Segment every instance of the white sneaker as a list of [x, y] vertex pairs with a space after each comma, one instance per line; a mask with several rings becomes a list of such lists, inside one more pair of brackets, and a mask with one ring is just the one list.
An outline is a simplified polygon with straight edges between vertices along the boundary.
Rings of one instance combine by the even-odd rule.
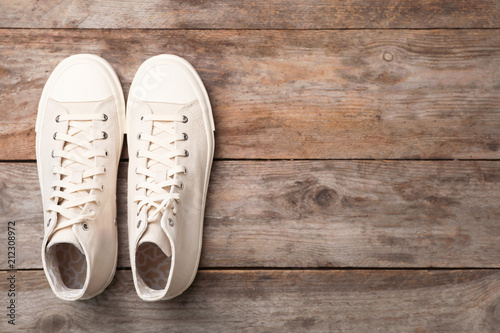
[[193, 67], [184, 59], [171, 55], [160, 55], [149, 59], [141, 65], [131, 85], [127, 107], [127, 135], [129, 155], [128, 192], [128, 222], [131, 263], [134, 281], [138, 295], [143, 299], [149, 301], [172, 298], [180, 294], [190, 286], [197, 272], [201, 248], [205, 202], [214, 148], [214, 123], [208, 95], [200, 78]]
[[123, 139], [125, 112], [123, 92], [117, 76], [106, 60], [94, 55], [76, 55], [63, 60], [55, 69], [45, 85], [39, 105], [36, 128], [36, 149], [38, 170], [44, 210], [44, 234], [42, 250], [42, 259], [45, 272], [53, 292], [60, 298], [66, 300], [87, 299], [101, 293], [111, 281], [115, 272], [117, 256], [116, 201], [116, 180]]

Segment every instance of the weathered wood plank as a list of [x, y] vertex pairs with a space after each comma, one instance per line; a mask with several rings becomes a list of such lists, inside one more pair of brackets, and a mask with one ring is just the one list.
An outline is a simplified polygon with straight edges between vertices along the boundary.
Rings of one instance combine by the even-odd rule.
[[21, 1], [11, 0], [3, 0], [0, 4], [0, 27], [14, 28], [106, 28], [121, 29], [125, 28], [212, 29], [333, 29], [358, 28], [500, 28], [500, 3], [494, 0], [426, 0], [422, 1], [406, 0], [332, 0], [328, 1], [312, 0], [274, 0], [242, 1], [238, 0], [208, 1], [197, 0], [189, 1], [168, 0], [124, 1], [90, 1], [50, 0], [46, 1], [30, 0]]
[[[499, 267], [500, 249], [500, 161], [473, 162], [469, 161], [400, 161], [378, 162], [345, 161], [245, 162], [217, 161], [214, 165], [208, 196], [201, 267], [464, 267]], [[41, 268], [40, 247], [42, 236], [42, 209], [34, 163], [2, 163], [0, 167], [0, 212], [5, 226], [8, 220], [17, 220], [17, 268]], [[119, 239], [119, 267], [129, 267], [126, 227], [126, 163], [122, 163], [118, 181]], [[0, 255], [0, 269], [7, 268], [6, 258]], [[0, 244], [6, 244], [6, 232], [1, 232]]]
[[463, 159], [500, 159], [500, 35], [495, 30], [383, 31], [174, 31], [2, 30], [0, 37], [0, 159], [35, 159], [34, 126], [38, 100], [48, 75], [60, 60], [72, 54], [86, 52], [102, 55], [115, 67], [127, 91], [136, 69], [149, 56], [167, 52], [185, 56], [198, 69], [210, 93], [216, 121], [216, 158], [251, 158], [274, 159], [286, 158], [317, 159], [333, 158], [420, 159], [458, 158]]
[[[500, 270], [430, 271], [368, 271], [364, 270], [334, 271], [278, 271], [274, 270], [258, 271], [200, 271], [192, 286], [182, 295], [172, 300], [163, 302], [143, 302], [136, 296], [130, 271], [122, 270], [117, 272], [115, 279], [104, 293], [89, 301], [69, 302], [61, 301], [53, 295], [42, 271], [23, 271], [17, 273], [18, 302], [16, 328], [22, 331], [52, 332], [56, 331], [89, 332], [115, 332], [118, 326], [121, 331], [134, 332], [148, 331], [199, 332], [267, 332], [271, 331], [294, 332], [347, 332], [365, 332], [369, 331], [400, 332], [496, 332], [500, 326]], [[0, 289], [3, 298], [6, 293], [7, 272], [0, 272]], [[4, 317], [0, 324], [3, 330], [9, 328]]]

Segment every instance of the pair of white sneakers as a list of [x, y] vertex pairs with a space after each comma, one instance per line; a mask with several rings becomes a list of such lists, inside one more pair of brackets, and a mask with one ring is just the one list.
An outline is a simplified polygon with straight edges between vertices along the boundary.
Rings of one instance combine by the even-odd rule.
[[116, 193], [117, 174], [124, 134], [127, 133], [129, 158], [128, 175], [128, 229], [130, 258], [135, 288], [141, 298], [148, 301], [174, 298], [188, 288], [196, 274], [200, 256], [205, 203], [214, 147], [214, 123], [208, 95], [195, 69], [184, 59], [171, 55], [161, 55], [150, 58], [140, 66], [131, 85], [126, 110], [121, 84], [111, 65], [99, 56], [83, 54], [66, 58], [55, 69], [45, 85], [39, 105], [36, 127], [36, 149], [38, 170], [44, 210], [44, 235], [42, 249], [42, 259], [45, 272], [53, 292], [60, 298], [66, 300], [88, 299], [101, 293], [112, 281], [116, 268], [118, 251]]

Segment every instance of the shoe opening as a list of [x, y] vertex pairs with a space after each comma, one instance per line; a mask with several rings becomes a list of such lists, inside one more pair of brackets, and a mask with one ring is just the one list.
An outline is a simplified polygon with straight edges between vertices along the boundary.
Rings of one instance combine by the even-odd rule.
[[136, 255], [136, 267], [138, 274], [145, 284], [148, 287], [154, 290], [162, 290], [166, 287], [170, 271], [171, 263], [171, 257], [167, 256], [155, 243], [145, 242], [138, 247]]
[[50, 247], [47, 252], [46, 256], [47, 262], [47, 266], [53, 285], [58, 292], [65, 293], [69, 292], [72, 290], [80, 292], [85, 284], [87, 272], [87, 264], [85, 255], [75, 246], [73, 244], [65, 243], [61, 243]]
[[87, 265], [85, 256], [77, 247], [72, 244], [64, 243], [55, 245], [55, 254], [62, 282], [68, 289], [82, 289], [85, 283], [87, 272]]

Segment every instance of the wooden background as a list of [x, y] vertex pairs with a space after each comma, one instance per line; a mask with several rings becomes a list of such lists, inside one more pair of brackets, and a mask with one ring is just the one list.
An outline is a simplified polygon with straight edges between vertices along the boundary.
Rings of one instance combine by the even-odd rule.
[[[132, 332], [136, 331], [221, 332], [345, 332], [500, 332], [500, 0], [257, 0], [154, 0], [138, 1], [0, 0], [0, 211], [2, 230], [0, 234], [0, 297], [2, 309], [7, 307], [7, 221], [17, 221], [17, 330], [22, 331], [53, 332]], [[136, 296], [131, 276], [126, 237], [126, 152], [121, 165], [118, 190], [120, 249], [117, 276], [105, 292], [90, 301], [64, 302], [54, 297], [41, 269], [42, 211], [35, 161], [34, 128], [38, 101], [45, 81], [58, 62], [74, 53], [95, 53], [114, 65], [127, 95], [135, 71], [144, 60], [156, 54], [171, 53], [187, 58], [199, 72], [211, 97], [216, 125], [216, 154], [207, 202], [202, 259], [195, 283], [183, 295], [168, 302], [145, 303]], [[0, 328], [3, 333], [13, 330], [2, 310]]]

